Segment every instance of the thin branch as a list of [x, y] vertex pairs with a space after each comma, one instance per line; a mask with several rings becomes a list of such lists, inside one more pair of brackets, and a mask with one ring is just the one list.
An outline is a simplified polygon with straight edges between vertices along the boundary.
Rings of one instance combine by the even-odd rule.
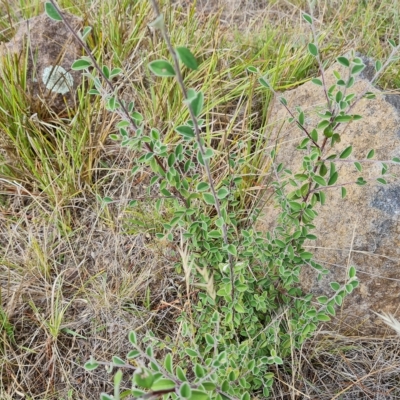
[[[130, 114], [129, 111], [123, 101], [120, 101], [116, 93], [116, 89], [112, 82], [107, 77], [100, 66], [97, 62], [90, 49], [82, 39], [79, 34], [75, 31], [71, 25], [65, 17], [60, 9], [54, 0], [49, 0], [60, 16], [65, 25], [74, 37], [85, 51], [88, 56], [91, 60], [93, 66], [104, 80], [114, 96], [119, 105], [122, 110], [125, 117], [129, 121], [131, 129], [136, 132], [139, 129], [136, 123]], [[188, 209], [188, 204], [186, 200], [182, 194], [177, 190], [173, 188], [175, 194], [183, 203]], [[154, 154], [154, 158], [162, 170], [166, 173], [167, 171], [162, 162], [158, 156]], [[151, 146], [147, 143], [145, 143], [146, 150], [151, 153], [153, 153]]]
[[[215, 201], [215, 208], [219, 218], [222, 218], [222, 214], [219, 200], [216, 191], [208, 160], [205, 156], [205, 150], [201, 139], [199, 126], [197, 117], [194, 112], [192, 106], [188, 103], [187, 105], [193, 125], [199, 150], [204, 160], [204, 165], [210, 186], [211, 191]], [[176, 72], [176, 78], [185, 100], [188, 100], [187, 91], [185, 86], [180, 68], [178, 57], [175, 50], [172, 45], [169, 35], [166, 29], [164, 21], [162, 21], [161, 32], [170, 53], [173, 59], [175, 74]], [[232, 289], [232, 300], [234, 297], [234, 261], [232, 256], [228, 251], [228, 256], [230, 268]], [[222, 226], [223, 235], [223, 239], [226, 246], [229, 244], [227, 226], [225, 221]], [[157, 18], [162, 18], [158, 5], [156, 0], [151, 0], [152, 5]]]

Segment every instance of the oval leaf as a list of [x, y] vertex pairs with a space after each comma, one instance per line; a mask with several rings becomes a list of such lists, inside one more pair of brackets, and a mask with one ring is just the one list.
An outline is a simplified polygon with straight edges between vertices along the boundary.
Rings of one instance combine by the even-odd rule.
[[334, 185], [338, 179], [338, 173], [336, 172], [334, 172], [330, 178], [328, 182], [328, 186]]
[[56, 21], [62, 21], [62, 17], [52, 3], [48, 2], [46, 2], [45, 5], [45, 11], [48, 17]]
[[215, 200], [214, 196], [210, 193], [202, 193], [203, 198], [206, 203], [210, 205], [215, 205]]
[[152, 73], [153, 72], [156, 76], [165, 77], [172, 77], [176, 75], [175, 71], [173, 67], [168, 61], [162, 60], [157, 60], [152, 62], [148, 64], [148, 66]]
[[309, 43], [308, 45], [308, 49], [311, 55], [313, 55], [315, 58], [318, 54], [318, 50], [317, 46], [313, 43]]
[[172, 380], [168, 379], [162, 378], [153, 383], [152, 387], [151, 385], [151, 390], [154, 391], [161, 391], [173, 389], [175, 387], [175, 383]]
[[352, 152], [353, 149], [352, 146], [347, 147], [342, 153], [341, 153], [339, 157], [340, 159], [344, 159], [350, 156]]
[[198, 66], [197, 60], [194, 56], [190, 51], [190, 50], [185, 47], [178, 47], [177, 46], [176, 51], [182, 63], [187, 67], [193, 70], [197, 70]]
[[93, 65], [92, 64], [90, 61], [81, 59], [80, 60], [76, 60], [72, 65], [71, 68], [74, 70], [80, 70], [85, 69]]

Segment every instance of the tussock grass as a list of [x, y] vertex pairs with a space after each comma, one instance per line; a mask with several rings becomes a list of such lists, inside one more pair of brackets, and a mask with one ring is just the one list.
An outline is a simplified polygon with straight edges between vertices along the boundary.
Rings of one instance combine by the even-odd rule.
[[[89, 83], [85, 82], [78, 94], [77, 107], [66, 116], [58, 116], [45, 109], [41, 115], [31, 115], [25, 91], [24, 71], [17, 68], [15, 59], [5, 59], [0, 74], [0, 133], [8, 142], [0, 156], [0, 380], [0, 398], [5, 399], [97, 399], [100, 392], [110, 388], [111, 381], [106, 371], [95, 375], [84, 372], [82, 365], [91, 355], [104, 360], [127, 351], [127, 332], [136, 328], [140, 334], [151, 330], [170, 347], [179, 336], [177, 318], [187, 305], [186, 283], [182, 272], [174, 269], [179, 257], [170, 246], [154, 239], [155, 228], [169, 213], [168, 205], [156, 211], [152, 192], [148, 193], [148, 172], [133, 180], [130, 173], [138, 155], [107, 139], [115, 130], [116, 117], [104, 109], [100, 102], [86, 95]], [[268, 3], [244, 0], [239, 8], [233, 0], [220, 1], [224, 9], [216, 9], [213, 2], [198, 1], [195, 7], [179, 1], [169, 8], [164, 1], [166, 17], [173, 43], [187, 45], [202, 62], [198, 71], [183, 71], [189, 85], [203, 90], [206, 96], [205, 107], [208, 124], [203, 138], [216, 150], [214, 170], [217, 185], [231, 173], [226, 152], [241, 154], [244, 185], [237, 212], [245, 218], [248, 210], [256, 205], [262, 193], [269, 166], [265, 153], [268, 140], [269, 95], [259, 87], [255, 77], [247, 72], [247, 67], [253, 65], [266, 72], [277, 90], [286, 90], [298, 86], [317, 73], [316, 65], [305, 50], [310, 34], [298, 10], [307, 9], [306, 1], [275, 0]], [[181, 94], [172, 80], [154, 80], [146, 66], [150, 60], [169, 56], [162, 40], [146, 28], [153, 15], [147, 1], [66, 0], [58, 2], [62, 8], [83, 18], [94, 29], [87, 41], [96, 58], [103, 64], [124, 69], [124, 74], [115, 84], [121, 97], [128, 100], [134, 99], [147, 127], [158, 127], [166, 143], [171, 145], [180, 140], [172, 129], [187, 120], [188, 114], [182, 107]], [[316, 336], [315, 341], [306, 345], [301, 353], [293, 354], [294, 372], [280, 371], [282, 385], [276, 387], [275, 398], [332, 398], [332, 390], [348, 399], [375, 390], [392, 395], [399, 383], [394, 374], [399, 364], [398, 349], [393, 341], [383, 341], [340, 338], [340, 345], [326, 337]], [[326, 1], [318, 2], [316, 13], [320, 26], [323, 57], [329, 60], [351, 48], [379, 58], [389, 52], [383, 38], [398, 36], [398, 1]], [[42, 13], [42, 4], [39, 0], [14, 1], [0, 3], [0, 40], [9, 40], [22, 20]], [[396, 62], [379, 83], [387, 89], [399, 88], [399, 66]], [[140, 206], [134, 212], [127, 207], [128, 200], [140, 198]], [[115, 201], [105, 207], [96, 198], [108, 196]], [[378, 383], [367, 366], [373, 364], [380, 379]], [[372, 362], [361, 366], [354, 361], [355, 355], [363, 362]], [[320, 372], [328, 369], [338, 374], [327, 376]], [[346, 376], [354, 368], [350, 385]]]

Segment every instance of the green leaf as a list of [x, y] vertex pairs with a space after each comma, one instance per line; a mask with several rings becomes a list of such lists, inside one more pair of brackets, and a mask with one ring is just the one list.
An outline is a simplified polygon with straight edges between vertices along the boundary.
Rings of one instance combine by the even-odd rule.
[[110, 75], [110, 71], [109, 68], [105, 65], [103, 65], [102, 70], [103, 73], [106, 78], [109, 79]]
[[170, 353], [168, 353], [165, 358], [164, 361], [164, 367], [169, 373], [173, 374], [173, 366], [172, 357]]
[[328, 170], [325, 164], [321, 164], [320, 168], [319, 173], [321, 176], [325, 176], [327, 174]]
[[343, 301], [343, 297], [339, 294], [337, 294], [334, 298], [335, 303], [340, 306], [341, 305]]
[[312, 17], [308, 14], [307, 13], [303, 13], [302, 16], [304, 20], [308, 22], [308, 23], [312, 25], [313, 21], [312, 22]]
[[71, 69], [76, 70], [82, 70], [92, 66], [92, 62], [88, 60], [80, 59], [78, 60], [77, 60], [72, 64]]
[[106, 108], [111, 111], [112, 111], [116, 110], [117, 106], [117, 102], [115, 97], [113, 96], [107, 100]]
[[189, 126], [185, 125], [182, 125], [175, 128], [175, 131], [181, 135], [186, 139], [191, 139], [195, 137], [195, 134], [193, 128]]
[[187, 379], [185, 373], [182, 368], [178, 365], [176, 368], [176, 376], [183, 382], [187, 381]]
[[326, 182], [324, 178], [320, 177], [322, 176], [314, 175], [312, 179], [321, 186], [326, 186]]
[[318, 142], [318, 133], [316, 129], [313, 129], [310, 133], [310, 135], [312, 139], [314, 142]]
[[346, 284], [345, 287], [346, 291], [348, 294], [352, 293], [352, 292], [354, 289], [354, 287], [350, 284]]
[[383, 178], [377, 178], [377, 181], [383, 184], [387, 184], [387, 181]]
[[209, 400], [210, 397], [209, 396], [206, 392], [196, 389], [194, 389], [193, 388], [191, 398], [190, 396], [189, 400]]
[[202, 385], [205, 390], [210, 391], [215, 390], [216, 386], [216, 384], [212, 382], [208, 381], [204, 381], [203, 383], [202, 381]]
[[192, 350], [194, 349], [186, 348], [185, 350], [187, 355], [191, 357], [198, 357], [199, 355], [198, 356], [197, 351]]
[[333, 127], [330, 125], [326, 127], [323, 132], [326, 137], [328, 138], [332, 137], [333, 133], [334, 133], [333, 131]]
[[206, 333], [205, 336], [206, 341], [208, 345], [213, 346], [214, 346], [215, 342], [215, 339], [210, 334]]
[[196, 191], [200, 192], [203, 191], [209, 190], [210, 186], [209, 183], [205, 182], [202, 182], [198, 183], [196, 187]]
[[197, 160], [201, 165], [205, 166], [206, 164], [204, 160], [201, 151], [200, 153], [200, 149], [197, 153]]
[[300, 125], [304, 125], [305, 117], [304, 112], [300, 112], [298, 119], [298, 121]]
[[122, 72], [122, 69], [120, 68], [113, 68], [110, 74], [110, 78], [112, 78], [118, 75]]
[[325, 296], [321, 296], [317, 298], [317, 301], [322, 304], [326, 304], [328, 302], [328, 298]]
[[222, 199], [226, 198], [229, 194], [229, 190], [225, 187], [223, 187], [218, 190], [217, 195], [218, 199]]
[[99, 365], [99, 363], [98, 363], [94, 360], [87, 362], [84, 364], [84, 368], [88, 371], [92, 371], [96, 369]]
[[328, 182], [328, 186], [334, 185], [337, 182], [338, 178], [338, 173], [336, 172], [334, 172], [330, 178]]
[[111, 396], [105, 393], [101, 393], [100, 398], [100, 400], [114, 400], [114, 397]]
[[275, 355], [274, 360], [273, 358], [275, 364], [282, 365], [283, 363], [283, 361], [280, 357], [276, 356]]
[[344, 151], [343, 149], [343, 151], [340, 155], [339, 157], [340, 159], [344, 159], [350, 156], [352, 152], [353, 149], [352, 146], [347, 147]]
[[86, 39], [92, 30], [92, 27], [88, 26], [87, 26], [83, 28], [82, 34], [80, 34], [82, 41], [86, 41]]
[[187, 67], [193, 70], [197, 70], [198, 66], [197, 60], [194, 56], [190, 51], [190, 50], [185, 47], [178, 47], [177, 46], [176, 51], [182, 63]]
[[115, 375], [114, 378], [114, 387], [116, 388], [120, 386], [122, 380], [123, 374], [121, 370], [118, 370]]
[[117, 366], [121, 366], [125, 365], [125, 363], [120, 357], [114, 356], [113, 355], [112, 360], [113, 364]]
[[368, 152], [367, 157], [367, 159], [369, 159], [373, 158], [375, 153], [374, 149], [372, 149]]
[[51, 2], [46, 2], [45, 5], [45, 11], [48, 17], [56, 21], [61, 21], [63, 20], [60, 14]]
[[[352, 121], [352, 116], [348, 115], [340, 115], [336, 117], [335, 118], [334, 122], [337, 123], [346, 123]], [[347, 104], [346, 105], [347, 107]]]
[[362, 178], [364, 177], [359, 177], [356, 182], [356, 184], [360, 185], [361, 186], [365, 185], [367, 182]]
[[339, 290], [340, 286], [341, 285], [337, 282], [331, 282], [330, 285], [332, 289], [336, 291]]
[[237, 250], [235, 246], [233, 244], [229, 244], [226, 249], [228, 252], [230, 254], [236, 257], [237, 255]]
[[309, 260], [313, 257], [313, 253], [307, 252], [303, 252], [299, 254], [302, 259], [305, 260]]
[[146, 348], [146, 353], [149, 357], [153, 357], [154, 353], [153, 347], [154, 346], [150, 345]]
[[317, 129], [324, 129], [330, 125], [330, 121], [328, 120], [324, 120], [322, 121], [317, 125]]
[[382, 62], [379, 60], [378, 59], [375, 63], [375, 68], [378, 73], [381, 69], [382, 67]]
[[135, 121], [139, 123], [143, 120], [143, 115], [138, 112], [134, 111], [130, 114], [131, 116]]
[[329, 316], [324, 313], [320, 313], [317, 315], [317, 319], [320, 321], [329, 321], [332, 319]]
[[201, 91], [197, 93], [197, 95], [190, 103], [192, 110], [196, 117], [197, 117], [202, 113], [204, 102], [204, 95]]
[[294, 201], [290, 201], [289, 204], [289, 205], [293, 212], [294, 211], [300, 211], [302, 208], [301, 204], [298, 204], [300, 203]]
[[175, 384], [172, 380], [164, 378], [162, 378], [155, 381], [151, 387], [152, 392], [153, 391], [161, 391], [173, 389], [175, 388]]
[[362, 166], [359, 162], [355, 162], [354, 164], [356, 168], [359, 172], [362, 172]]
[[119, 122], [118, 122], [116, 126], [117, 128], [121, 128], [126, 127], [130, 125], [129, 121], [123, 120]]
[[210, 193], [206, 192], [207, 193], [202, 193], [203, 198], [206, 203], [210, 205], [216, 205], [214, 196]]
[[345, 198], [347, 193], [347, 191], [345, 187], [342, 187], [341, 190], [341, 198]]
[[356, 268], [353, 266], [351, 266], [348, 272], [348, 275], [350, 279], [354, 278], [356, 275]]
[[327, 305], [326, 309], [328, 313], [332, 315], [333, 316], [335, 316], [336, 313], [334, 307], [331, 305]]
[[258, 69], [253, 66], [249, 66], [248, 68], [247, 66], [247, 71], [251, 73], [257, 73], [258, 71]]
[[312, 56], [313, 55], [315, 57], [319, 56], [318, 55], [318, 50], [317, 46], [313, 43], [309, 43], [308, 46], [308, 50]]
[[349, 62], [348, 58], [341, 56], [343, 57], [338, 57], [337, 60], [340, 64], [346, 67], [349, 67], [350, 65], [350, 60]]
[[192, 394], [192, 391], [189, 384], [186, 382], [185, 382], [180, 386], [179, 391], [179, 393], [181, 397], [186, 398], [190, 398]]
[[149, 68], [154, 75], [161, 77], [172, 77], [176, 75], [175, 71], [173, 67], [168, 61], [162, 60], [155, 60], [157, 61], [150, 62], [148, 65]]
[[139, 350], [132, 350], [127, 354], [127, 358], [129, 359], [133, 359], [137, 357], [141, 354]]
[[241, 304], [237, 303], [235, 303], [234, 306], [234, 308], [237, 312], [243, 314], [241, 313], [245, 313], [245, 310]]
[[319, 86], [323, 86], [323, 84], [321, 80], [317, 78], [314, 78], [310, 81], [313, 81], [311, 82]]
[[168, 158], [167, 163], [169, 165], [167, 166], [171, 168], [174, 164], [176, 160], [175, 154], [173, 153], [171, 153]]
[[354, 75], [358, 74], [365, 69], [365, 65], [363, 64], [357, 64], [359, 65], [354, 65], [351, 70], [351, 74]]
[[204, 159], [207, 160], [213, 157], [214, 153], [212, 149], [210, 148], [206, 148], [203, 156]]
[[206, 372], [204, 368], [199, 364], [196, 363], [194, 367], [194, 371], [197, 378], [203, 378], [205, 376]]
[[270, 85], [269, 84], [265, 78], [261, 77], [260, 79], [259, 77], [259, 81], [261, 85], [269, 89], [270, 89]]
[[218, 230], [213, 230], [209, 232], [207, 232], [207, 237], [210, 238], [221, 238], [222, 236], [221, 232]]
[[346, 83], [346, 88], [350, 88], [354, 85], [355, 81], [354, 77], [352, 75], [348, 80], [347, 85]]

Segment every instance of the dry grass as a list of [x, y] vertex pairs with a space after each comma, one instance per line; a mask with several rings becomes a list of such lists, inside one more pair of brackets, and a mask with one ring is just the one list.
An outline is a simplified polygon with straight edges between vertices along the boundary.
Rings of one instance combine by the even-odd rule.
[[[98, 360], [110, 360], [113, 355], [124, 355], [128, 348], [127, 333], [135, 328], [140, 335], [151, 330], [168, 345], [176, 336], [179, 329], [176, 319], [186, 305], [186, 278], [174, 268], [180, 257], [169, 244], [155, 239], [154, 233], [168, 213], [168, 207], [157, 214], [152, 197], [147, 191], [148, 177], [145, 170], [140, 178], [129, 176], [137, 155], [106, 139], [114, 131], [115, 117], [104, 111], [99, 102], [92, 103], [83, 92], [80, 96], [80, 107], [75, 116], [75, 125], [54, 115], [25, 127], [42, 141], [57, 125], [66, 135], [56, 142], [51, 154], [24, 153], [20, 146], [16, 165], [4, 164], [0, 176], [0, 398], [6, 400], [17, 399], [98, 399], [100, 391], [109, 391], [112, 386], [110, 376], [105, 370], [94, 374], [85, 372], [82, 366], [93, 354]], [[201, 18], [188, 18], [190, 8], [177, 6], [172, 11], [178, 20], [174, 35], [190, 43], [196, 43], [204, 59], [204, 70], [191, 77], [193, 84], [205, 87], [211, 129], [205, 137], [221, 153], [230, 144], [230, 151], [238, 151], [241, 142], [252, 144], [243, 150], [244, 165], [242, 173], [248, 179], [247, 187], [254, 187], [262, 180], [267, 168], [263, 155], [269, 98], [244, 71], [251, 64], [269, 71], [276, 87], [283, 90], [300, 84], [315, 71], [315, 67], [303, 49], [309, 35], [297, 11], [306, 5], [306, 1], [262, 1], [242, 0], [240, 8], [233, 0], [220, 1], [225, 8], [221, 15], [215, 13], [215, 1], [197, 0]], [[274, 398], [291, 399], [399, 399], [400, 354], [397, 339], [347, 338], [321, 334], [303, 346], [302, 352], [293, 352], [293, 371], [278, 371], [279, 378], [274, 391]], [[180, 111], [180, 97], [170, 82], [153, 86], [145, 67], [147, 61], [166, 51], [154, 38], [149, 36], [145, 27], [152, 17], [145, 5], [140, 6], [133, 24], [126, 12], [129, 2], [94, 1], [88, 8], [84, 1], [64, 2], [68, 10], [83, 14], [93, 28], [92, 45], [96, 54], [124, 69], [125, 76], [117, 85], [125, 98], [134, 97], [148, 124], [162, 129], [168, 143], [174, 143], [173, 126], [186, 117]], [[363, 16], [355, 0], [347, 2], [321, 1], [317, 9], [326, 42], [325, 56], [332, 57], [356, 45], [362, 50], [372, 43], [379, 56], [386, 51], [378, 45], [382, 34], [391, 34], [397, 20], [389, 2], [374, 2]], [[41, 12], [40, 2], [32, 0], [29, 7], [16, 0], [12, 2], [0, 2], [2, 40], [9, 39], [19, 19]], [[366, 14], [379, 30], [359, 31], [360, 23]], [[138, 211], [127, 209], [128, 200], [143, 197]], [[101, 206], [96, 196], [116, 199], [110, 206]], [[354, 17], [345, 30], [341, 28], [342, 20], [352, 13]], [[250, 204], [258, 199], [250, 191], [243, 204]], [[217, 168], [216, 179], [221, 180], [229, 171]], [[400, 79], [392, 70], [390, 82], [395, 86]], [[186, 24], [201, 21], [194, 32]], [[115, 28], [103, 33], [102, 28], [109, 25]], [[37, 163], [28, 162], [33, 154]], [[164, 101], [168, 93], [171, 104]], [[46, 167], [38, 172], [38, 165]], [[385, 25], [380, 21], [389, 18]]]
[[292, 370], [277, 370], [278, 379], [274, 387], [273, 398], [278, 399], [348, 400], [359, 399], [390, 400], [400, 398], [400, 342], [399, 337], [378, 338], [374, 337], [347, 337], [327, 332], [321, 332], [304, 344], [301, 350], [293, 353], [292, 358]]

